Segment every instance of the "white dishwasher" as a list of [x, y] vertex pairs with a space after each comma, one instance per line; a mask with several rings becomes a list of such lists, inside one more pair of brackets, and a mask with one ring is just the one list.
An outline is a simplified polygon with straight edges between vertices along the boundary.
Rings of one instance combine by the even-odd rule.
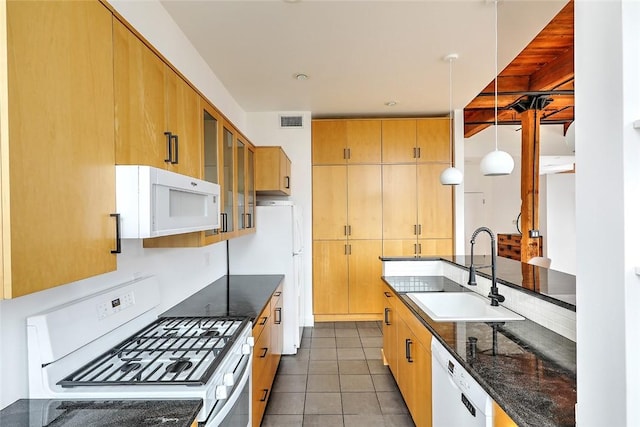
[[438, 340], [434, 338], [431, 345], [432, 355], [432, 403], [433, 427], [491, 427], [493, 423], [493, 401], [483, 389]]

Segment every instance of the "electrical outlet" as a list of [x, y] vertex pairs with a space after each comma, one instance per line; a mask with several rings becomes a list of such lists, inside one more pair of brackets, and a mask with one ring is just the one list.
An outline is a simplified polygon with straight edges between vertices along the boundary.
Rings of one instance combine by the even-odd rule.
[[134, 292], [132, 291], [127, 293], [103, 302], [97, 305], [96, 307], [98, 315], [98, 319], [100, 320], [104, 319], [125, 309], [135, 304], [134, 296]]

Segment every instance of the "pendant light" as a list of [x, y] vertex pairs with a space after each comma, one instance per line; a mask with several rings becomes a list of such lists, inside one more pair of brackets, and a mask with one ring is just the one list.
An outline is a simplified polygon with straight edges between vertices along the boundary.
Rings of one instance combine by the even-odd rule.
[[495, 20], [495, 69], [494, 92], [494, 106], [495, 150], [485, 155], [481, 161], [480, 165], [483, 175], [488, 176], [510, 175], [514, 167], [514, 160], [507, 152], [498, 150], [498, 7], [498, 0], [494, 0]]
[[[452, 53], [443, 58], [449, 62], [449, 109], [451, 122], [449, 128], [449, 152], [453, 154], [453, 134], [452, 129], [453, 121], [452, 92], [452, 67], [453, 61], [457, 59], [459, 55]], [[442, 185], [460, 185], [463, 180], [463, 175], [461, 171], [453, 166], [453, 158], [450, 166], [443, 171], [440, 176], [440, 181]]]

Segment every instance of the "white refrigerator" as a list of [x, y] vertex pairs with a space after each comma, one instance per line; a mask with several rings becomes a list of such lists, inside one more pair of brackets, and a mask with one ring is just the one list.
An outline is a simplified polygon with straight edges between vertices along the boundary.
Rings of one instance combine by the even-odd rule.
[[300, 345], [303, 330], [304, 316], [303, 261], [302, 215], [300, 208], [285, 200], [270, 200], [268, 201], [258, 201], [256, 208], [256, 233], [235, 239], [229, 240], [229, 266], [230, 274], [284, 274], [283, 293], [283, 354], [295, 354]]

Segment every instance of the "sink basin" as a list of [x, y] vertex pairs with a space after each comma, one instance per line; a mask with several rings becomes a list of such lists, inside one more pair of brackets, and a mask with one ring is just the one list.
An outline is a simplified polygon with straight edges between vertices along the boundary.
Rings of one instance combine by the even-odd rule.
[[490, 305], [490, 300], [472, 292], [446, 292], [442, 293], [407, 293], [406, 295], [413, 301], [430, 317], [437, 322], [466, 321], [488, 322], [493, 321], [503, 321], [524, 320], [524, 317], [517, 314], [502, 306], [495, 307]]

